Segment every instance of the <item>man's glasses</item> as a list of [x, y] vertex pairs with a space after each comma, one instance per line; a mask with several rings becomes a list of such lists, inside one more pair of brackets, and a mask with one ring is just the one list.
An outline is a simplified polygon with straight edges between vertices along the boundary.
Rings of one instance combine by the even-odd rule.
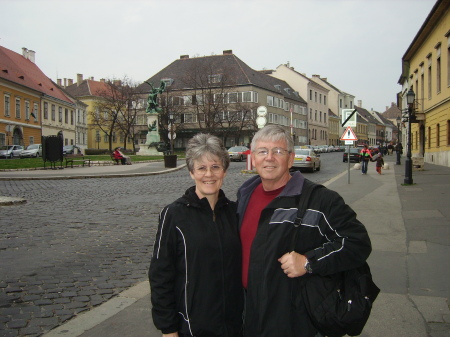
[[219, 165], [213, 165], [208, 168], [207, 166], [201, 166], [194, 168], [195, 172], [199, 174], [203, 175], [207, 173], [208, 169], [212, 172], [210, 173], [216, 174], [222, 172], [223, 172], [223, 167]]
[[273, 148], [270, 150], [266, 148], [260, 148], [255, 151], [257, 156], [260, 157], [267, 157], [270, 151], [272, 155], [276, 157], [280, 157], [284, 156], [289, 153], [291, 152], [289, 151], [281, 148], [275, 147], [277, 148]]

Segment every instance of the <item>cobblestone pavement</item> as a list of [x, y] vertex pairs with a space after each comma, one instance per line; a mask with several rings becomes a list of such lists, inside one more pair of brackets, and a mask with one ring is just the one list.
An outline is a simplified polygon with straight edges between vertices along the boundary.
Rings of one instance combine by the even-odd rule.
[[[160, 209], [180, 196], [193, 183], [185, 169], [161, 175], [107, 179], [0, 181], [0, 195], [25, 198], [27, 202], [21, 205], [1, 207], [0, 250], [0, 336], [39, 336], [79, 314], [104, 302], [131, 286], [147, 279], [147, 273]], [[235, 200], [237, 188], [250, 176], [239, 172], [245, 167], [244, 163], [232, 163], [225, 181], [224, 190], [230, 199]], [[324, 175], [308, 175], [309, 179], [323, 182]]]

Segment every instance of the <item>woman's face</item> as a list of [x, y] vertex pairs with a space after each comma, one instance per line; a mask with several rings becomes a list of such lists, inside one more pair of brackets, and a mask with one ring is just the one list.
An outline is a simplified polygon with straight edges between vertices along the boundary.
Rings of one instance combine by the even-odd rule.
[[194, 161], [194, 167], [193, 172], [189, 172], [191, 177], [195, 182], [196, 186], [196, 192], [199, 198], [207, 197], [213, 195], [217, 195], [223, 183], [226, 173], [221, 162], [218, 157], [211, 155], [205, 155], [198, 160]]

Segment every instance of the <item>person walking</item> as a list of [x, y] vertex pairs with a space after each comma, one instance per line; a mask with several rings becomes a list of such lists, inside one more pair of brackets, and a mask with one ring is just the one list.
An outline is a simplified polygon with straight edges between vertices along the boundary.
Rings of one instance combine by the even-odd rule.
[[244, 296], [241, 280], [241, 250], [236, 213], [236, 203], [229, 200], [221, 189], [230, 162], [229, 154], [218, 137], [207, 134], [198, 134], [189, 141], [186, 152], [186, 161], [190, 176], [196, 184], [188, 189], [183, 196], [166, 207], [160, 212], [158, 229], [149, 271], [153, 322], [165, 337], [203, 336], [242, 337]]
[[[367, 144], [364, 144], [364, 146], [360, 153], [361, 155], [361, 168], [362, 174], [367, 174], [368, 164], [369, 161], [372, 157], [372, 155], [369, 149]], [[380, 148], [380, 152], [382, 151]]]
[[371, 251], [371, 243], [365, 227], [357, 219], [355, 213], [337, 193], [322, 186], [314, 190], [308, 202], [308, 208], [297, 231], [296, 240], [292, 240], [295, 222], [299, 205], [302, 201], [302, 187], [312, 183], [299, 172], [289, 173], [294, 161], [294, 146], [291, 134], [279, 125], [268, 125], [256, 133], [251, 143], [251, 159], [258, 175], [247, 180], [240, 188], [237, 195], [239, 224], [242, 249], [242, 282], [246, 292], [245, 324], [244, 333], [245, 337], [307, 337], [320, 336], [308, 315], [301, 291], [303, 276], [308, 273], [323, 275], [329, 275], [361, 265], [365, 262]]
[[382, 168], [384, 165], [384, 161], [383, 156], [381, 152], [380, 151], [377, 155], [377, 158], [375, 159], [376, 163], [376, 172], [381, 175], [382, 174], [381, 172]]

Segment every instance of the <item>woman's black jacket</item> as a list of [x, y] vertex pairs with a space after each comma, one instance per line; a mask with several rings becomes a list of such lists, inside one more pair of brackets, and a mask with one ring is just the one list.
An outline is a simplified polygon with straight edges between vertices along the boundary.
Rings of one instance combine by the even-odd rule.
[[196, 336], [240, 336], [242, 331], [242, 319], [244, 296], [241, 280], [241, 248], [237, 223], [235, 203], [227, 199], [221, 190], [214, 212], [206, 198], [200, 200], [195, 192], [195, 187], [190, 187], [183, 196], [162, 210], [159, 217], [159, 225], [149, 272], [151, 291], [152, 313], [155, 326], [164, 333], [178, 332], [182, 334]]

